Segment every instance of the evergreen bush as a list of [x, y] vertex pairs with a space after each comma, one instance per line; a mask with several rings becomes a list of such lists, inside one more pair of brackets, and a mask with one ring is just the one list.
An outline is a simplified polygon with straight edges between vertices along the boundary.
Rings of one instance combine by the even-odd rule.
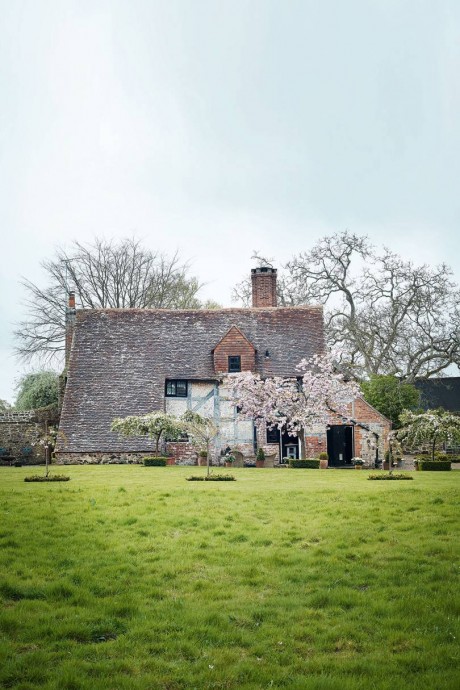
[[289, 461], [289, 468], [300, 468], [319, 469], [320, 465], [320, 460], [311, 458], [307, 459], [295, 459], [291, 458]]
[[153, 457], [144, 457], [143, 462], [144, 466], [165, 466], [167, 465], [168, 457], [155, 456]]
[[451, 471], [451, 461], [435, 460], [436, 461], [428, 460], [419, 460], [418, 465], [419, 471]]

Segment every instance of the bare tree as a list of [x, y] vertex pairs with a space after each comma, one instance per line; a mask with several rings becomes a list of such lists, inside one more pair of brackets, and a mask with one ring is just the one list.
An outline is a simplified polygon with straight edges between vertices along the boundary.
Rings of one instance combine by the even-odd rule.
[[343, 366], [359, 377], [381, 374], [394, 375], [409, 381], [419, 376], [433, 376], [460, 362], [460, 291], [452, 279], [452, 271], [444, 264], [433, 268], [425, 265], [417, 266], [403, 259], [387, 248], [378, 253], [367, 238], [346, 231], [322, 239], [309, 251], [300, 254], [289, 262], [279, 288], [284, 294], [280, 304], [306, 304], [319, 303], [325, 305], [325, 327], [329, 347]]
[[16, 351], [20, 358], [27, 361], [37, 357], [47, 360], [59, 358], [64, 349], [65, 313], [65, 295], [70, 288], [76, 293], [77, 306], [84, 308], [201, 308], [201, 303], [196, 296], [201, 286], [196, 278], [189, 275], [188, 263], [182, 263], [177, 252], [171, 257], [145, 249], [137, 239], [124, 239], [118, 242], [97, 239], [89, 246], [74, 241], [70, 250], [58, 248], [54, 257], [41, 263], [49, 278], [48, 286], [42, 288], [26, 279], [22, 283], [26, 289], [27, 295], [28, 318], [19, 324], [15, 334], [18, 342]]
[[[294, 306], [305, 303], [302, 298], [298, 293], [296, 284], [288, 273], [278, 273], [277, 280], [277, 302], [279, 306]], [[232, 289], [232, 301], [239, 302], [249, 308], [252, 304], [252, 286], [251, 279], [245, 278]], [[275, 267], [273, 258], [264, 256], [257, 250], [253, 250], [253, 254], [251, 258], [258, 266], [271, 267]]]

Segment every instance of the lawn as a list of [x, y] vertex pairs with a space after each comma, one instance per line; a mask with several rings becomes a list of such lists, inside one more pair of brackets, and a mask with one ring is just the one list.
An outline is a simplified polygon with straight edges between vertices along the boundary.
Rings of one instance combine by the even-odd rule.
[[21, 689], [100, 690], [243, 688], [303, 688], [316, 690], [395, 689], [439, 690], [459, 688], [459, 560], [458, 517], [460, 472], [415, 473], [411, 482], [370, 482], [367, 471], [232, 469], [238, 481], [225, 483], [185, 482], [191, 468], [126, 466], [65, 467], [72, 481], [60, 484], [26, 484], [23, 480], [28, 468], [0, 468], [0, 598], [0, 687]]

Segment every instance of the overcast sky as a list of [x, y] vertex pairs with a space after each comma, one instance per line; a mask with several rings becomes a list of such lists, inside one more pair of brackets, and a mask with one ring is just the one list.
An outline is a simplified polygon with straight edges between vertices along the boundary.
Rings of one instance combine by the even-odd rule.
[[449, 262], [460, 281], [460, 1], [453, 0], [0, 0], [0, 226], [1, 230], [0, 299], [0, 397], [12, 401], [14, 381], [22, 370], [12, 355], [14, 322], [24, 315], [21, 275], [43, 283], [39, 262], [73, 239], [89, 241], [96, 235], [116, 238], [135, 234], [152, 248], [180, 254], [192, 261], [194, 273], [208, 283], [202, 294], [229, 306], [231, 286], [249, 272], [253, 247], [274, 258], [278, 265], [296, 253], [309, 248], [321, 236], [346, 229], [369, 235], [377, 246], [384, 243], [415, 262]]

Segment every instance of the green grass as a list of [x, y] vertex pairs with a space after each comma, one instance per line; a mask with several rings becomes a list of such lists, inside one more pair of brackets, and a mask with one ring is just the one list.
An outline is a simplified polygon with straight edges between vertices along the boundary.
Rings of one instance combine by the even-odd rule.
[[307, 470], [233, 469], [237, 482], [185, 482], [192, 468], [147, 468], [140, 466], [65, 467], [72, 480], [65, 484], [26, 484], [23, 480], [29, 468], [0, 468], [1, 521], [0, 526], [0, 688], [82, 690], [293, 688], [319, 690], [391, 689], [438, 690], [459, 688], [458, 514], [460, 473], [415, 473], [413, 482], [368, 482], [368, 472]]

